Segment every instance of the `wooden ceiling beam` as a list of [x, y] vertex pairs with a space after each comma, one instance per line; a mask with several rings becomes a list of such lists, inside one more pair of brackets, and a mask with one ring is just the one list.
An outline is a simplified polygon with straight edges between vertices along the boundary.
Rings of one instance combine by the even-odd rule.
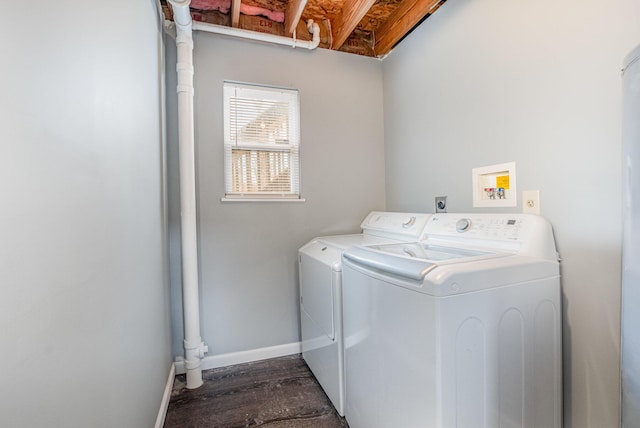
[[345, 42], [349, 36], [354, 30], [358, 24], [377, 0], [346, 0], [341, 13], [332, 24], [332, 33], [333, 43], [332, 48], [335, 50], [339, 49]]
[[241, 4], [241, 0], [231, 0], [231, 26], [234, 28], [238, 28], [239, 26], [240, 8]]
[[307, 0], [289, 0], [286, 7], [285, 12], [285, 18], [284, 22], [285, 26], [285, 35], [292, 35], [298, 24], [301, 18], [302, 13], [307, 4]]
[[377, 56], [383, 56], [390, 52], [393, 47], [427, 15], [434, 12], [445, 0], [403, 0], [383, 24], [375, 33], [375, 42], [374, 51]]

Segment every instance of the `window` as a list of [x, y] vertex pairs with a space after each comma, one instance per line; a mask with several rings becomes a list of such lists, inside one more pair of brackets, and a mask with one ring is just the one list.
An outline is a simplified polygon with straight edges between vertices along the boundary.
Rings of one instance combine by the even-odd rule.
[[299, 95], [297, 90], [224, 82], [224, 144], [225, 174], [225, 199], [300, 199], [299, 160], [300, 130], [299, 121]]

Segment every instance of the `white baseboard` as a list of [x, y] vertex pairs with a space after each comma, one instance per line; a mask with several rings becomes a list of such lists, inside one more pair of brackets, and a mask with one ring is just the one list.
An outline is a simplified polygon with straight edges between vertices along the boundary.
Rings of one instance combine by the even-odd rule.
[[[201, 368], [204, 370], [222, 367], [249, 362], [257, 361], [272, 358], [301, 353], [301, 342], [292, 343], [231, 353], [205, 357], [201, 361]], [[186, 371], [184, 365], [184, 361], [179, 360], [174, 363], [176, 374], [184, 374]]]
[[176, 372], [175, 364], [171, 364], [169, 375], [167, 381], [158, 414], [155, 425], [155, 428], [163, 428], [167, 412], [174, 383]]

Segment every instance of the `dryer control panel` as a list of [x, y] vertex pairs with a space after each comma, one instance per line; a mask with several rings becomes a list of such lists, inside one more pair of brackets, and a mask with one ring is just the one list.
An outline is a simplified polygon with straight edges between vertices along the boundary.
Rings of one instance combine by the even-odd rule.
[[364, 234], [371, 235], [389, 237], [395, 237], [404, 240], [419, 240], [427, 223], [432, 214], [418, 213], [390, 212], [383, 212], [373, 211], [364, 220], [361, 225]]

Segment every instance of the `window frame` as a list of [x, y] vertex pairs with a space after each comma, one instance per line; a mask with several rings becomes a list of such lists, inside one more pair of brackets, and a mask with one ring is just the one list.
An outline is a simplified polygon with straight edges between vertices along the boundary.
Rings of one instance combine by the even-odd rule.
[[[301, 137], [300, 132], [300, 97], [299, 90], [291, 88], [225, 80], [223, 84], [223, 153], [224, 191], [223, 202], [304, 202], [301, 191], [300, 154]], [[238, 99], [242, 98], [238, 92], [244, 92], [245, 97], [255, 97], [256, 104], [283, 101], [287, 103], [288, 116], [287, 143], [283, 144], [276, 142], [266, 142], [249, 143], [241, 141], [238, 137], [240, 129], [245, 129], [246, 125], [240, 128], [231, 124], [232, 119], [240, 117], [236, 109], [235, 117], [231, 106], [233, 98]], [[288, 169], [287, 175], [291, 192], [279, 192], [241, 191], [233, 189], [233, 173], [239, 174], [243, 177], [243, 182], [249, 185], [246, 174], [247, 168], [258, 169], [262, 172], [267, 167], [270, 171], [274, 166], [274, 162], [285, 163]], [[270, 153], [284, 153], [288, 154], [286, 158], [275, 161], [279, 157]], [[242, 162], [241, 172], [238, 173], [238, 164], [233, 164], [238, 161]], [[233, 155], [234, 151], [240, 151], [247, 152], [238, 156]], [[268, 154], [268, 163], [264, 164], [264, 154]], [[248, 173], [250, 177], [256, 174]], [[244, 155], [248, 160], [244, 162]]]

